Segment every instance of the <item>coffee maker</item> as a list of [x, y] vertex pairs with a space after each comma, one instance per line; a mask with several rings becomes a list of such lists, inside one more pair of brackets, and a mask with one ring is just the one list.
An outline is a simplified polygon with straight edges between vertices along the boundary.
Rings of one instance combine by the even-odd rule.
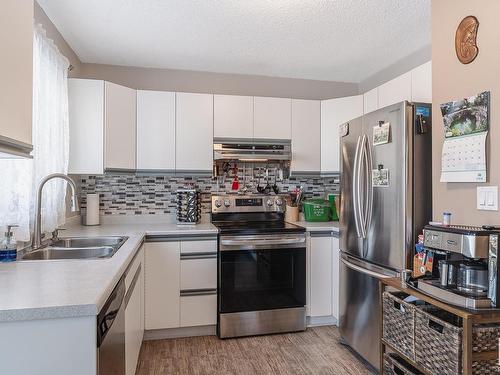
[[489, 227], [459, 226], [447, 226], [427, 225], [424, 229], [424, 250], [434, 252], [436, 261], [433, 272], [418, 280], [416, 287], [425, 293], [443, 301], [459, 306], [471, 309], [476, 309], [496, 307], [500, 307], [500, 291], [497, 285], [500, 279], [498, 263], [498, 243], [500, 231], [495, 228]]

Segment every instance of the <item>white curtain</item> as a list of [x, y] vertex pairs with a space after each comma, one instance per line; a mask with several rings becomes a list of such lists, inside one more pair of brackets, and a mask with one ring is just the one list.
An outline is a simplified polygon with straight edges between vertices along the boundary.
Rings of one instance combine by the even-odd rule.
[[[36, 190], [41, 179], [49, 174], [57, 172], [66, 174], [68, 170], [69, 138], [68, 119], [68, 101], [67, 74], [69, 62], [58, 50], [52, 40], [48, 39], [44, 30], [39, 24], [34, 26], [33, 59], [33, 160], [0, 160], [0, 166], [2, 177], [0, 181], [0, 225], [19, 224], [20, 228], [15, 233], [19, 240], [29, 240], [30, 232], [33, 225]], [[64, 223], [66, 210], [65, 206], [66, 182], [59, 180], [52, 180], [45, 185], [42, 202], [42, 230], [46, 232], [51, 231]]]

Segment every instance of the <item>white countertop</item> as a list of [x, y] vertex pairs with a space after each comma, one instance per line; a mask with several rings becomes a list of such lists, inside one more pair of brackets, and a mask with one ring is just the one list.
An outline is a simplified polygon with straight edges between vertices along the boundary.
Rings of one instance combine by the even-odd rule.
[[7, 263], [0, 263], [0, 321], [10, 321], [44, 319], [97, 315], [108, 297], [133, 258], [146, 235], [186, 236], [191, 235], [214, 235], [218, 231], [212, 224], [180, 225], [165, 223], [144, 224], [117, 224], [86, 227], [79, 225], [70, 226], [66, 231], [61, 233], [61, 237], [72, 236], [90, 236], [113, 235], [128, 236], [129, 238], [110, 259], [78, 260], [22, 261]]
[[319, 232], [328, 231], [339, 232], [339, 222], [337, 221], [321, 222], [315, 222], [299, 221], [297, 222], [289, 222], [291, 223], [302, 227], [306, 229], [307, 232]]

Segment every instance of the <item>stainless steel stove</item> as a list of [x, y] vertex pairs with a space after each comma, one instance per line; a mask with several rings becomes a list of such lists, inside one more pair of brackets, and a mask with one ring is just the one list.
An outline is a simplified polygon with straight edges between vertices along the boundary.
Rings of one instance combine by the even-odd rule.
[[218, 318], [217, 333], [220, 338], [236, 337], [306, 330], [306, 251], [305, 228], [284, 222], [285, 203], [282, 195], [213, 195], [211, 222], [219, 228], [218, 251]]

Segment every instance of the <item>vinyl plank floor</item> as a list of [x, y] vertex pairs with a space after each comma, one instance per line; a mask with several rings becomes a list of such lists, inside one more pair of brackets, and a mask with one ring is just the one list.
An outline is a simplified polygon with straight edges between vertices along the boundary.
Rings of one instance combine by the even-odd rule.
[[366, 375], [373, 374], [350, 350], [338, 343], [339, 337], [338, 328], [330, 326], [309, 328], [306, 332], [222, 340], [214, 336], [145, 341], [142, 346], [138, 366], [137, 375], [172, 375], [177, 374], [202, 375], [211, 374], [230, 375], [234, 374], [243, 375], [257, 374], [262, 375], [312, 374], [327, 375]]

